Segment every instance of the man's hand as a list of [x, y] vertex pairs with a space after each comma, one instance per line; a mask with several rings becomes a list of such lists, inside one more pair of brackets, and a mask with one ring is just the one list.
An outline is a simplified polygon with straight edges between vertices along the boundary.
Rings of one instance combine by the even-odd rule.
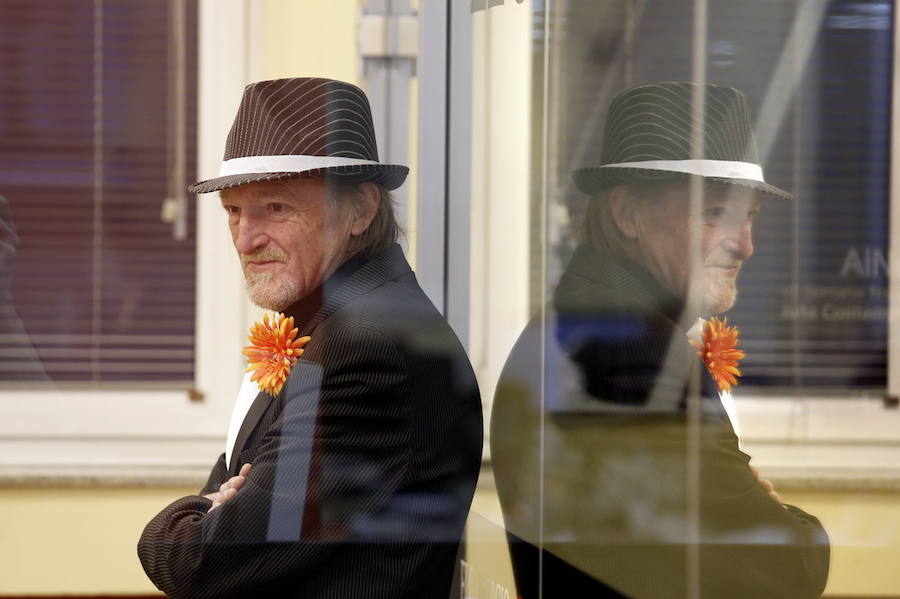
[[771, 497], [780, 504], [782, 504], [780, 496], [774, 487], [773, 483], [767, 479], [761, 478], [759, 471], [751, 465], [750, 468], [758, 482], [763, 489]]
[[231, 478], [221, 485], [219, 491], [204, 496], [213, 502], [208, 512], [209, 513], [236, 495], [238, 491], [245, 483], [251, 469], [251, 464], [247, 463], [242, 466], [238, 475]]

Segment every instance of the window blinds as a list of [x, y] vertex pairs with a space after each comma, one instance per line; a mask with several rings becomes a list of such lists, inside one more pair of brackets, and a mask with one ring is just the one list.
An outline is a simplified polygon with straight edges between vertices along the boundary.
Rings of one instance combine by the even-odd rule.
[[[195, 255], [193, 200], [170, 205], [186, 209], [181, 223], [186, 235], [176, 240], [175, 223], [161, 220], [162, 206], [174, 187], [183, 188], [194, 180], [196, 123], [196, 0], [161, 1], [157, 0], [5, 0], [0, 21], [0, 192], [9, 204], [6, 214], [0, 214], [17, 233], [18, 245], [2, 264], [12, 283], [4, 288], [0, 337], [0, 382], [11, 383], [46, 380], [62, 383], [182, 384], [194, 378]], [[184, 179], [172, 182], [173, 171]]]

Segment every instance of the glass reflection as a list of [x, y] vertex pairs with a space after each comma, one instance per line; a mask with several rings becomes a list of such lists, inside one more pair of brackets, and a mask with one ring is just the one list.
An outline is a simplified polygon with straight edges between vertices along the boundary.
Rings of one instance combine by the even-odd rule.
[[730, 86], [660, 83], [628, 89], [615, 97], [608, 108], [599, 166], [577, 169], [573, 174], [577, 189], [591, 196], [581, 229], [580, 243], [564, 270], [548, 306], [529, 323], [513, 349], [498, 382], [492, 416], [491, 453], [519, 594], [532, 598], [564, 588], [568, 592], [646, 597], [679, 596], [815, 597], [822, 593], [828, 575], [829, 541], [816, 517], [782, 502], [772, 484], [751, 467], [735, 432], [730, 391], [740, 373], [737, 334], [712, 317], [732, 308], [737, 296], [737, 279], [743, 263], [753, 255], [753, 223], [763, 204], [791, 202], [793, 195], [764, 181], [743, 93]]

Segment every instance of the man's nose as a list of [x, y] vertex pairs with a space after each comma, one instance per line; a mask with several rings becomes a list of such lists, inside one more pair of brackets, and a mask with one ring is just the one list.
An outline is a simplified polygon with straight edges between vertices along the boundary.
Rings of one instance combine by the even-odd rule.
[[751, 257], [754, 251], [752, 239], [752, 223], [749, 219], [740, 224], [735, 226], [730, 235], [726, 238], [725, 245], [726, 249], [732, 253], [738, 259], [745, 260]]
[[233, 239], [236, 250], [241, 254], [252, 254], [265, 246], [268, 242], [268, 238], [258, 220], [249, 215], [242, 214], [238, 222], [234, 228], [234, 235]]

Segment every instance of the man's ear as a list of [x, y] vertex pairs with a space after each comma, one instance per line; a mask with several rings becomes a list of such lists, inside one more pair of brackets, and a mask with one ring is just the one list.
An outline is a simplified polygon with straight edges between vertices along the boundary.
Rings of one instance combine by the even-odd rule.
[[613, 219], [619, 229], [626, 238], [631, 239], [637, 239], [639, 228], [637, 221], [636, 209], [635, 202], [627, 186], [621, 185], [617, 185], [608, 192], [607, 199]]
[[377, 185], [370, 182], [364, 182], [359, 185], [358, 196], [355, 200], [355, 204], [353, 214], [353, 219], [351, 223], [350, 232], [352, 236], [360, 236], [367, 230], [375, 217], [381, 200], [381, 194]]

